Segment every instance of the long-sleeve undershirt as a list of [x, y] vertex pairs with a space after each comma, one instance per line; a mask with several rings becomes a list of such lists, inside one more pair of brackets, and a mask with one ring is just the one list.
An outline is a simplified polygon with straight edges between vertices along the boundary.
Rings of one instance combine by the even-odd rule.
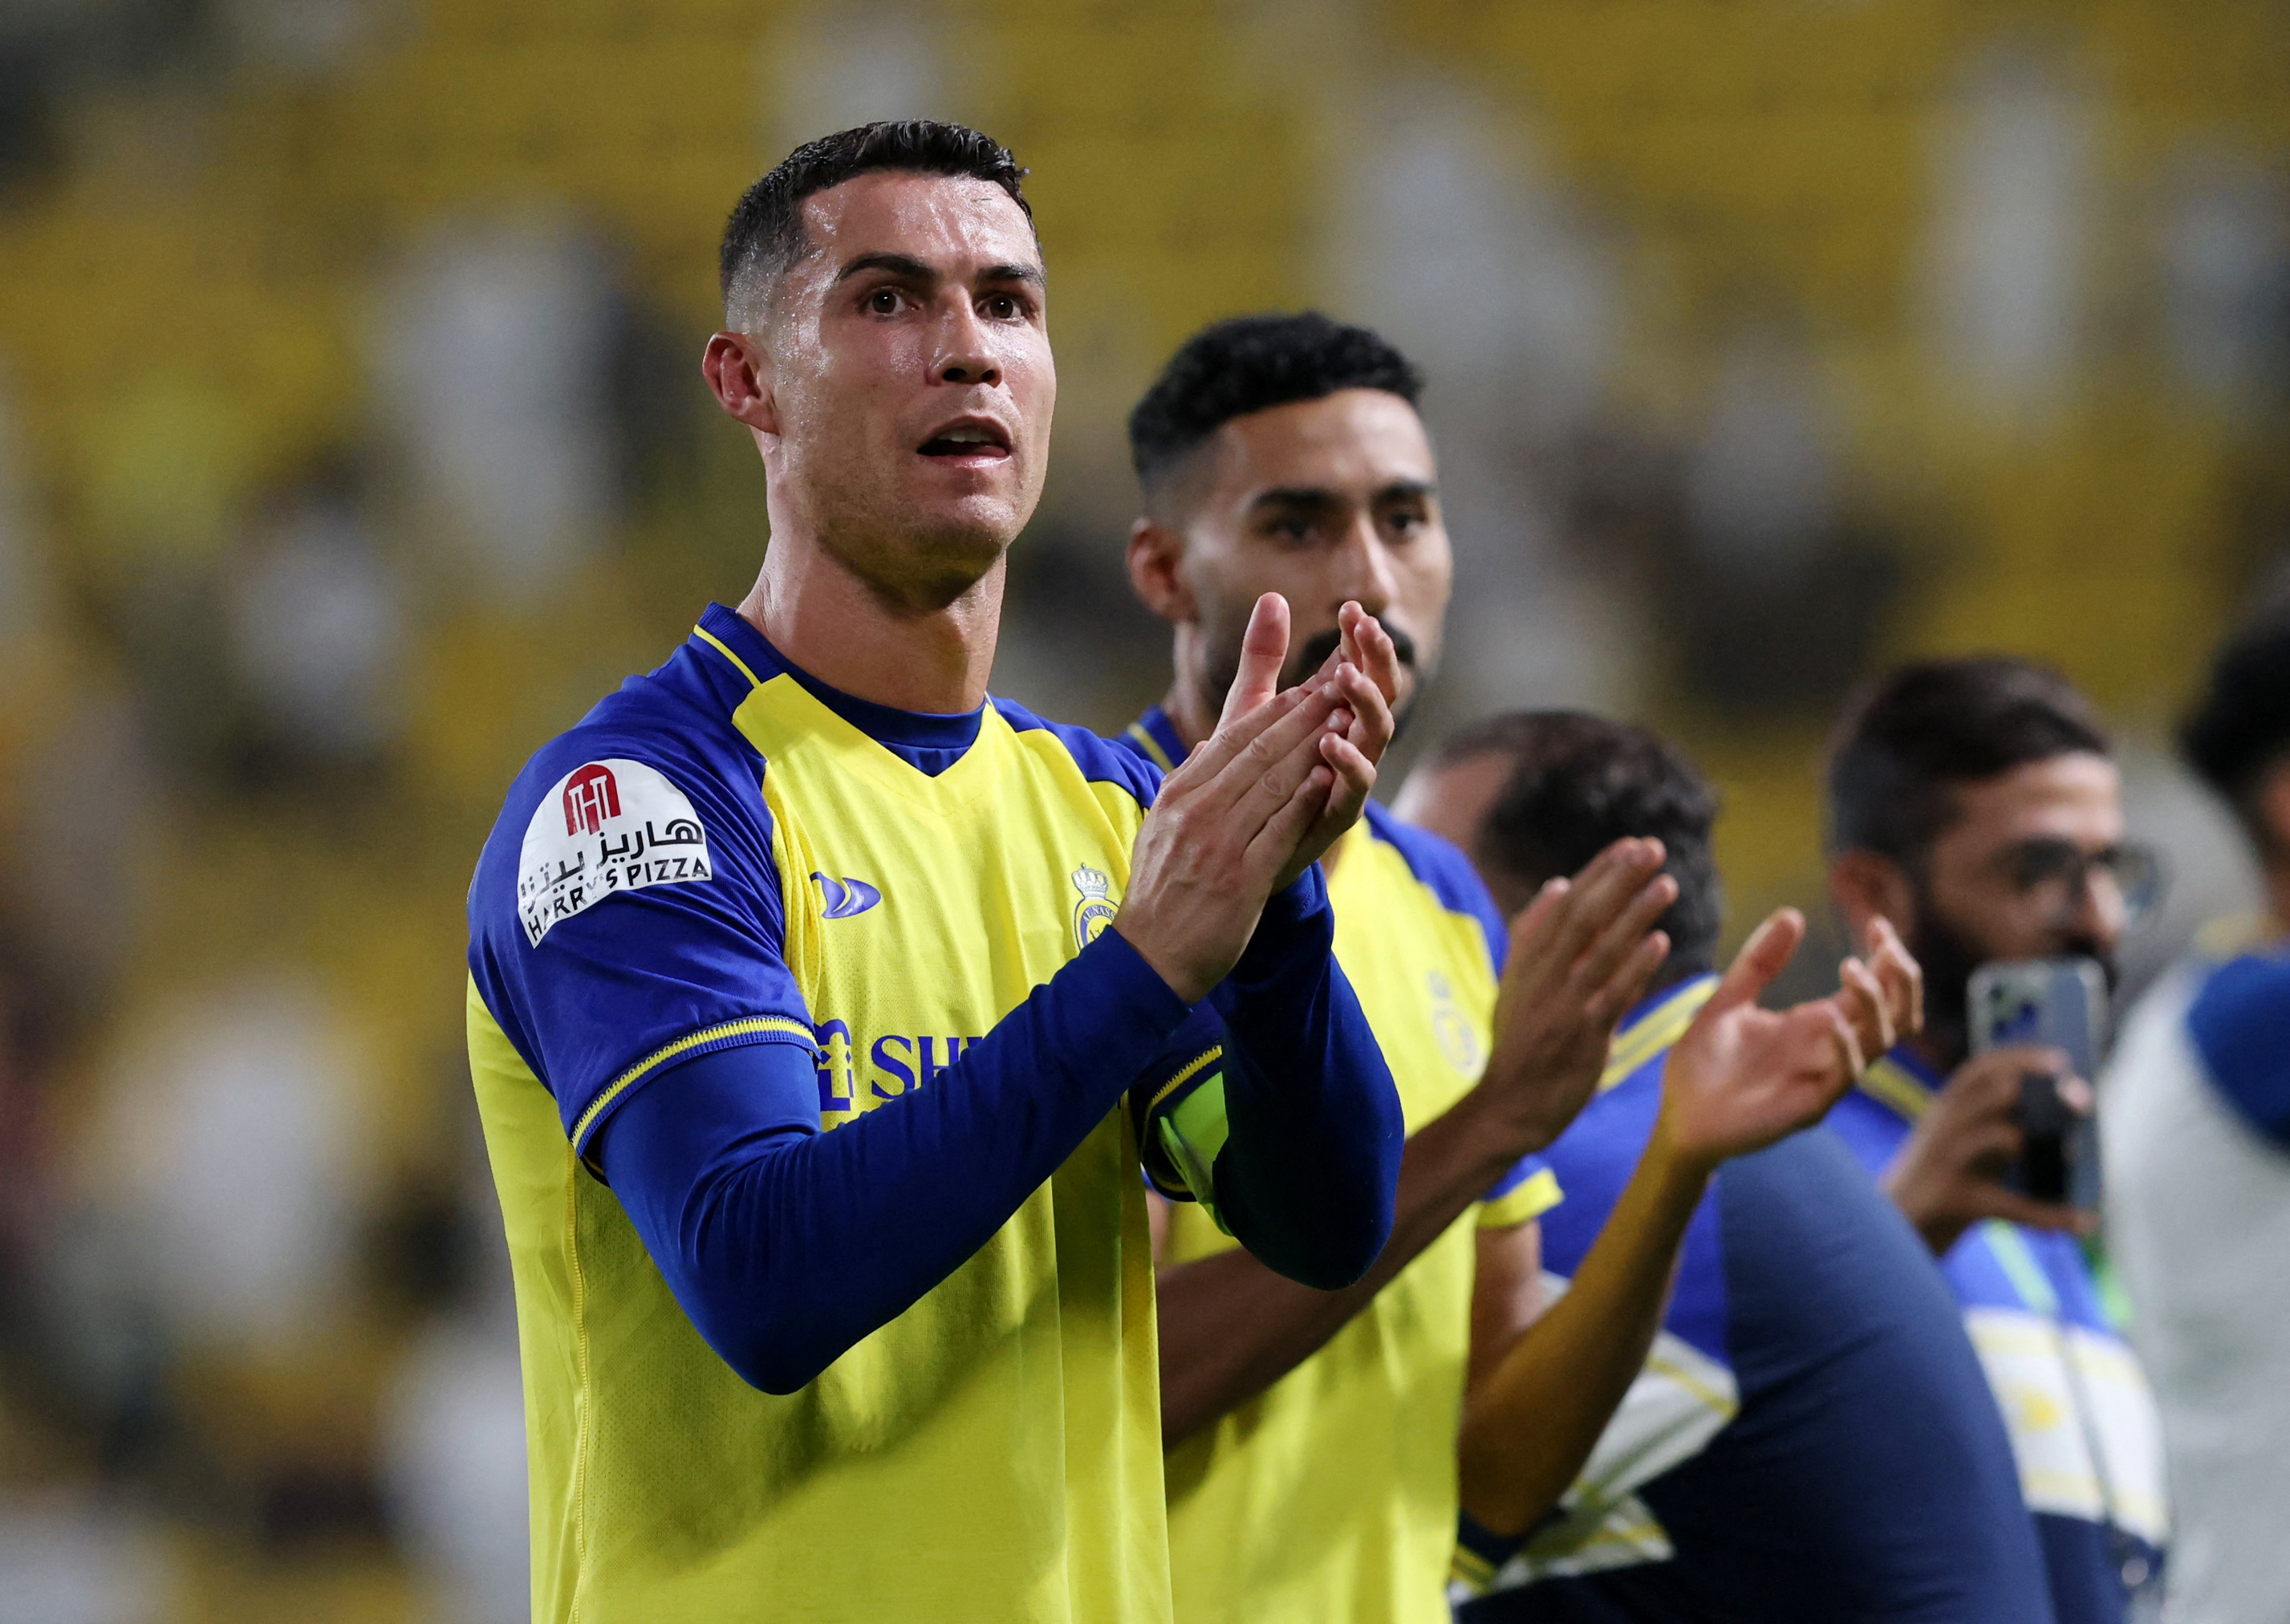
[[829, 1132], [822, 1131], [814, 1066], [802, 1047], [773, 1042], [709, 1052], [654, 1076], [621, 1105], [591, 1150], [679, 1303], [710, 1345], [747, 1381], [769, 1392], [794, 1392], [867, 1334], [901, 1315], [984, 1244], [1155, 1065], [1212, 1021], [1224, 1027], [1229, 1136], [1215, 1164], [1216, 1196], [1236, 1236], [1271, 1267], [1314, 1286], [1338, 1287], [1365, 1273], [1389, 1235], [1404, 1129], [1390, 1072], [1332, 954], [1333, 920], [1317, 870], [1272, 900], [1240, 965], [1202, 1004], [1189, 1009], [1117, 931], [1107, 931], [924, 1088], [907, 1091]]

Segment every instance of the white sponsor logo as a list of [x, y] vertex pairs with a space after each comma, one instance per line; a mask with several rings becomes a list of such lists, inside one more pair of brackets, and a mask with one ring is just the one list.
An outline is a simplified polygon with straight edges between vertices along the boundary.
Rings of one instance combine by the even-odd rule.
[[658, 771], [637, 761], [615, 758], [585, 764], [559, 780], [536, 809], [522, 842], [517, 891], [518, 912], [530, 943], [536, 948], [555, 923], [572, 917], [613, 893], [655, 884], [706, 880], [712, 876], [703, 828], [688, 798]]

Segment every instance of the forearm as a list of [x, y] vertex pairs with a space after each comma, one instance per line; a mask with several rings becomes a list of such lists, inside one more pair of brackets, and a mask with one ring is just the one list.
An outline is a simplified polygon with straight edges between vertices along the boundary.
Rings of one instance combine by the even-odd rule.
[[1187, 1012], [1125, 942], [1100, 940], [974, 1044], [932, 1085], [907, 1091], [830, 1132], [817, 1132], [813, 1071], [797, 1050], [795, 1083], [813, 1102], [810, 1127], [741, 1119], [749, 1096], [772, 1080], [724, 1071], [736, 1056], [712, 1056], [653, 1081], [608, 1127], [602, 1155], [615, 1192], [682, 1306], [713, 1348], [749, 1383], [775, 1393], [796, 1390], [861, 1339], [898, 1316], [980, 1249], [1105, 1117]]
[[1162, 1269], [1157, 1279], [1164, 1445], [1174, 1444], [1253, 1399], [1316, 1352], [1496, 1182], [1519, 1154], [1480, 1096], [1472, 1095], [1406, 1140], [1401, 1157], [1391, 1235], [1365, 1276], [1337, 1291], [1319, 1291], [1284, 1277], [1243, 1249]]
[[1685, 1230], [1709, 1182], [1710, 1169], [1675, 1154], [1660, 1123], [1639, 1164], [1564, 1296], [1525, 1332], [1467, 1397], [1460, 1460], [1462, 1508], [1473, 1520], [1497, 1534], [1524, 1533], [1556, 1504], [1577, 1476], [1640, 1370], [1661, 1320]]
[[1243, 963], [1211, 996], [1234, 1050], [1223, 1071], [1228, 1138], [1213, 1165], [1218, 1206], [1231, 1231], [1255, 1256], [1288, 1278], [1325, 1291], [1349, 1286], [1367, 1272], [1389, 1239], [1405, 1133], [1395, 1084], [1357, 998], [1333, 956], [1333, 918], [1316, 873], [1313, 902], [1300, 916], [1269, 908]]

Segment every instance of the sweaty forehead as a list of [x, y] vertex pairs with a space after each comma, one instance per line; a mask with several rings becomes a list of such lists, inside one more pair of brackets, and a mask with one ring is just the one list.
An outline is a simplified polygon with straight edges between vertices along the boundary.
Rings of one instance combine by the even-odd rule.
[[887, 171], [866, 173], [810, 196], [802, 204], [810, 252], [796, 270], [830, 281], [843, 265], [861, 254], [885, 253], [909, 257], [946, 274], [959, 275], [981, 266], [1008, 264], [1040, 267], [1040, 251], [1025, 212], [998, 183], [973, 178]]
[[1234, 418], [1221, 427], [1205, 449], [1206, 492], [1213, 502], [1246, 504], [1269, 490], [1299, 488], [1321, 489], [1361, 500], [1396, 482], [1434, 483], [1437, 470], [1429, 438], [1413, 407], [1399, 396], [1379, 389], [1347, 388], [1317, 399], [1292, 403]]

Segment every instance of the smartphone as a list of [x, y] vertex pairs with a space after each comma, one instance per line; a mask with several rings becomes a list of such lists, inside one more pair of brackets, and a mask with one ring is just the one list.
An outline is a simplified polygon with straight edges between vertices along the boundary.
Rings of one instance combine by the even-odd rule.
[[[2073, 1074], [2088, 1083], [2094, 1078], [2104, 1042], [2108, 1007], [2105, 975], [2097, 963], [2083, 956], [1991, 963], [1975, 969], [1969, 985], [1970, 1041], [1974, 1053], [2024, 1045], [2054, 1048], [2066, 1053]], [[2096, 1211], [2102, 1190], [2095, 1116], [2073, 1112], [2059, 1096], [2059, 1076], [2035, 1071], [2023, 1077], [2017, 1116], [2026, 1140], [2022, 1154], [2002, 1176], [2004, 1184], [2039, 1200]]]

